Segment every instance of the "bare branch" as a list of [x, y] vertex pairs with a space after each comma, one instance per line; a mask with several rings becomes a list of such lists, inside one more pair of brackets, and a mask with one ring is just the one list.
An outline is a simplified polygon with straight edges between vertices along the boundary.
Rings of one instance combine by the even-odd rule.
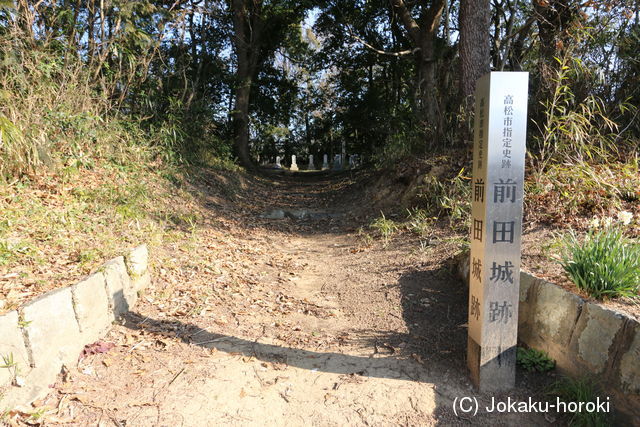
[[378, 49], [371, 45], [361, 38], [354, 34], [350, 26], [346, 25], [348, 31], [352, 38], [353, 38], [359, 42], [367, 48], [378, 54], [387, 56], [400, 57], [410, 55], [415, 53], [420, 50], [420, 48], [408, 49], [403, 51], [395, 52], [391, 52]]

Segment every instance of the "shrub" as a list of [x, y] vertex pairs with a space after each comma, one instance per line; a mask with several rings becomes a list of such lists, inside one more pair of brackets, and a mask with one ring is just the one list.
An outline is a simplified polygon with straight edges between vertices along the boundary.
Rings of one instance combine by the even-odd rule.
[[468, 229], [471, 209], [471, 193], [469, 182], [470, 178], [464, 176], [464, 168], [454, 178], [444, 181], [434, 176], [427, 175], [418, 195], [422, 205], [427, 212], [433, 215], [437, 216], [448, 215], [450, 227], [454, 230], [460, 231]]
[[518, 365], [530, 372], [536, 371], [541, 372], [549, 371], [555, 367], [555, 361], [550, 358], [546, 352], [534, 349], [529, 349], [518, 347], [516, 357]]
[[525, 209], [530, 219], [547, 222], [552, 222], [562, 226], [569, 224], [580, 226], [580, 217], [599, 215], [610, 215], [612, 211], [625, 210], [627, 203], [637, 203], [640, 198], [640, 166], [637, 158], [627, 158], [617, 162], [599, 164], [583, 162], [568, 164], [550, 164], [544, 173], [535, 173], [526, 181], [525, 188]]
[[[572, 164], [595, 160], [608, 160], [619, 153], [616, 135], [619, 131], [618, 124], [609, 118], [610, 113], [604, 100], [594, 95], [585, 96], [575, 92], [576, 82], [594, 72], [575, 53], [576, 44], [567, 48], [562, 56], [554, 59], [558, 62], [549, 76], [551, 93], [542, 102], [542, 122], [534, 122], [540, 131], [538, 136], [534, 138], [538, 160], [537, 165], [538, 171], [543, 171], [550, 163], [569, 160]], [[591, 37], [588, 29], [582, 28], [573, 34], [577, 41]], [[625, 103], [619, 107], [625, 109], [636, 109], [633, 105]]]
[[371, 223], [369, 227], [377, 231], [384, 240], [385, 244], [388, 243], [389, 238], [399, 230], [398, 224], [394, 221], [385, 217], [384, 213], [381, 213], [381, 217], [376, 219]]
[[624, 237], [622, 232], [617, 228], [609, 228], [596, 232], [590, 231], [581, 243], [573, 231], [565, 237], [561, 264], [569, 276], [579, 288], [584, 290], [596, 299], [637, 296], [640, 282], [640, 244]]
[[[598, 396], [597, 385], [591, 378], [585, 378], [573, 379], [568, 377], [564, 377], [552, 384], [548, 390], [548, 394], [556, 396], [562, 401], [568, 403], [575, 402], [579, 404], [582, 402], [586, 403], [593, 402], [597, 404]], [[576, 412], [572, 414], [568, 424], [571, 426], [606, 426], [610, 425], [607, 418], [607, 413], [595, 411], [589, 412], [583, 409], [583, 411]]]
[[435, 217], [429, 215], [429, 213], [423, 209], [414, 208], [407, 210], [408, 214], [408, 218], [406, 226], [408, 230], [417, 234], [420, 236], [424, 236], [431, 232]]

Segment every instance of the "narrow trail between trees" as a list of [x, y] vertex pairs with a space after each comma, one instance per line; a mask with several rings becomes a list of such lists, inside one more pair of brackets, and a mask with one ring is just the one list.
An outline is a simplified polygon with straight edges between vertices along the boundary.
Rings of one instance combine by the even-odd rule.
[[[453, 414], [452, 402], [462, 396], [476, 396], [483, 407], [492, 397], [472, 391], [465, 364], [466, 340], [467, 290], [453, 272], [454, 246], [447, 241], [445, 232], [435, 232], [428, 248], [420, 248], [414, 241], [399, 239], [386, 246], [378, 241], [370, 243], [359, 237], [358, 228], [366, 224], [367, 202], [362, 195], [362, 185], [347, 174], [338, 176], [302, 174], [256, 177], [247, 190], [231, 196], [232, 204], [219, 195], [244, 184], [204, 178], [192, 190], [202, 192], [202, 225], [189, 245], [168, 244], [153, 265], [153, 283], [133, 311], [103, 339], [116, 345], [107, 352], [88, 355], [68, 369], [42, 404], [56, 408], [56, 418], [49, 418], [51, 424], [142, 426], [265, 425], [512, 425], [548, 425], [542, 415], [502, 414]], [[543, 400], [525, 375], [509, 396]]]

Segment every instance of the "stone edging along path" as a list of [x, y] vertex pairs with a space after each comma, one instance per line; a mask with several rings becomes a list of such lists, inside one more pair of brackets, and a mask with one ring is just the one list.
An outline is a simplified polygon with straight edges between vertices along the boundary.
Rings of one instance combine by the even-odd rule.
[[[531, 348], [546, 351], [550, 357], [556, 360], [556, 367], [562, 373], [575, 377], [590, 376], [598, 381], [607, 395], [611, 397], [613, 407], [624, 417], [637, 422], [640, 418], [640, 323], [633, 318], [584, 299], [556, 285], [538, 278], [526, 272], [522, 272], [520, 278], [520, 290], [518, 320], [518, 341]], [[458, 274], [468, 285], [469, 275], [469, 256], [464, 256], [458, 265]]]
[[108, 261], [95, 273], [74, 285], [48, 292], [18, 309], [0, 316], [0, 366], [10, 365], [0, 369], [0, 415], [4, 409], [28, 404], [46, 394], [64, 365], [75, 364], [85, 345], [93, 343], [106, 333], [113, 322], [135, 305], [139, 292], [150, 284], [147, 247], [142, 245], [121, 256]]

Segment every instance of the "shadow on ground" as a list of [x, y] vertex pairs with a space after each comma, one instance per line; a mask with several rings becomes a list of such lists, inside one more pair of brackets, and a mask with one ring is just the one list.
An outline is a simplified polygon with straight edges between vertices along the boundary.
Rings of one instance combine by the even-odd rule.
[[[360, 377], [388, 379], [423, 385], [409, 385], [417, 390], [432, 390], [433, 400], [425, 403], [425, 410], [432, 405], [432, 419], [424, 421], [429, 424], [448, 425], [461, 421], [453, 413], [452, 407], [454, 399], [464, 393], [470, 393], [464, 365], [464, 344], [466, 329], [461, 326], [466, 315], [466, 289], [451, 275], [448, 266], [433, 270], [415, 271], [402, 275], [398, 285], [402, 294], [402, 316], [408, 327], [409, 333], [379, 330], [359, 331], [354, 329], [352, 335], [357, 335], [357, 348], [374, 348], [374, 352], [369, 355], [356, 355], [333, 352], [314, 351], [277, 345], [211, 332], [196, 325], [175, 320], [152, 319], [139, 314], [130, 312], [126, 317], [125, 326], [133, 330], [141, 330], [162, 336], [177, 337], [185, 343], [234, 355], [240, 355], [265, 362], [298, 368], [309, 372], [309, 378], [313, 379], [313, 372], [343, 375], [356, 379]], [[410, 409], [414, 403], [406, 402], [405, 408]], [[395, 385], [403, 390], [408, 386]]]
[[466, 329], [467, 313], [468, 289], [454, 276], [447, 262], [444, 267], [437, 269], [409, 272], [402, 275], [399, 281], [402, 297], [403, 317], [413, 337], [417, 352], [424, 358], [446, 361], [457, 368], [466, 369], [465, 360], [467, 328]]
[[[161, 336], [171, 337], [175, 335], [185, 343], [230, 353], [240, 354], [268, 362], [285, 364], [303, 369], [342, 374], [356, 374], [364, 376], [399, 379], [427, 382], [432, 382], [429, 366], [423, 365], [397, 357], [352, 356], [340, 353], [324, 352], [318, 352], [262, 343], [217, 333], [213, 333], [201, 328], [196, 325], [175, 320], [165, 320], [151, 319], [134, 312], [129, 312], [125, 317], [125, 327], [134, 330], [141, 330]], [[396, 371], [391, 367], [403, 365], [402, 369]], [[411, 366], [411, 371], [406, 371], [407, 366]]]
[[[337, 374], [333, 390], [337, 391], [343, 381], [359, 383], [359, 379], [374, 378], [393, 380], [370, 386], [375, 388], [397, 390], [398, 394], [406, 397], [406, 401], [397, 401], [403, 397], [388, 395], [389, 405], [403, 407], [405, 411], [416, 411], [416, 415], [422, 413], [425, 417], [424, 422], [430, 425], [449, 425], [456, 419], [452, 414], [452, 403], [457, 394], [457, 387], [451, 387], [447, 376], [439, 364], [419, 363], [411, 358], [391, 356], [377, 357], [358, 356], [333, 352], [319, 352], [275, 345], [210, 332], [192, 324], [169, 320], [150, 319], [135, 313], [128, 313], [125, 326], [133, 330], [142, 330], [162, 336], [178, 336], [183, 342], [235, 356], [254, 358], [262, 362], [297, 368], [308, 372], [307, 379], [307, 386], [315, 390], [312, 395], [320, 397], [326, 393], [320, 385], [314, 386], [319, 373]], [[433, 399], [423, 401], [418, 396], [418, 392], [421, 396], [432, 395]], [[415, 389], [415, 396], [406, 390]], [[407, 382], [406, 386], [394, 381]], [[242, 376], [247, 374], [237, 373]], [[370, 392], [370, 387], [365, 394]]]
[[[308, 389], [311, 396], [324, 396], [327, 379], [322, 386], [315, 383], [320, 373], [336, 374], [333, 391], [341, 385], [340, 381], [359, 381], [358, 378], [384, 379], [380, 382], [370, 383], [367, 393], [376, 388], [399, 394], [389, 397], [390, 404], [408, 411], [414, 411], [413, 416], [426, 417], [423, 424], [436, 425], [480, 424], [508, 425], [520, 419], [517, 414], [480, 414], [474, 418], [455, 415], [453, 409], [454, 399], [466, 396], [476, 396], [483, 406], [489, 403], [490, 396], [474, 391], [469, 384], [465, 360], [467, 288], [452, 274], [449, 260], [437, 266], [403, 273], [397, 283], [402, 297], [402, 317], [407, 327], [407, 333], [386, 330], [382, 327], [365, 331], [352, 330], [352, 335], [358, 336], [356, 348], [375, 349], [369, 354], [346, 354], [333, 351], [316, 351], [279, 345], [212, 332], [193, 324], [176, 320], [153, 319], [134, 312], [127, 313], [124, 326], [130, 329], [168, 337], [176, 337], [186, 344], [211, 349], [228, 355], [254, 358], [259, 361], [296, 368], [305, 371], [289, 373]], [[502, 399], [510, 395], [523, 400], [532, 390], [520, 381], [517, 390], [496, 395]], [[244, 378], [254, 374], [250, 365], [240, 365], [244, 372], [229, 371]], [[413, 401], [408, 398], [415, 392], [421, 395]], [[366, 405], [367, 397], [359, 403]]]

